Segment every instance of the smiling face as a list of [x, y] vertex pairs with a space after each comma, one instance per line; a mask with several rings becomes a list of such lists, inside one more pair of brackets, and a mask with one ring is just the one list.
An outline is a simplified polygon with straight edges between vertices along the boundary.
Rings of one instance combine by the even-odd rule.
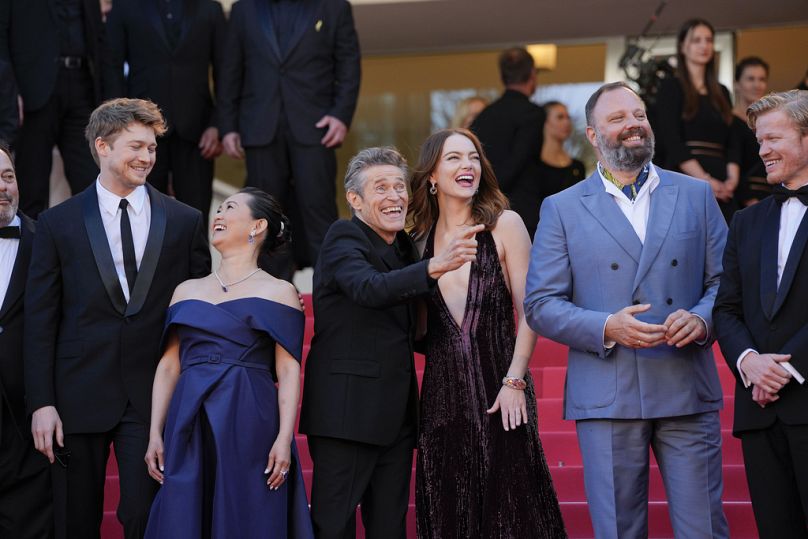
[[790, 189], [795, 189], [808, 182], [808, 133], [801, 133], [795, 123], [784, 111], [775, 110], [761, 115], [756, 119], [756, 136], [760, 146], [759, 154], [765, 165], [767, 176], [767, 183], [775, 185], [781, 183]]
[[481, 157], [473, 142], [465, 136], [460, 134], [454, 134], [445, 139], [439, 160], [429, 179], [430, 184], [435, 184], [438, 191], [438, 197], [453, 197], [471, 200], [479, 187], [481, 174]]
[[229, 246], [245, 246], [250, 245], [248, 241], [250, 233], [254, 231], [255, 242], [253, 248], [259, 245], [263, 233], [267, 225], [265, 219], [254, 219], [249, 204], [251, 195], [244, 193], [237, 193], [224, 200], [217, 210], [211, 225], [211, 243], [220, 253]]
[[736, 83], [736, 91], [741, 100], [747, 103], [752, 103], [760, 99], [766, 94], [768, 87], [768, 74], [765, 68], [760, 65], [750, 65], [743, 69], [739, 79]]
[[618, 88], [601, 94], [592, 112], [592, 126], [587, 126], [587, 137], [596, 150], [603, 164], [610, 170], [631, 171], [638, 171], [652, 159], [654, 150], [654, 136], [647, 118], [644, 103], [635, 93], [625, 88]]
[[544, 126], [544, 131], [545, 137], [565, 141], [569, 138], [572, 132], [572, 122], [566, 106], [558, 104], [549, 108]]
[[705, 66], [712, 60], [714, 53], [714, 38], [713, 33], [710, 28], [704, 25], [696, 25], [687, 32], [682, 43], [680, 43], [680, 50], [687, 63]]
[[135, 188], [144, 184], [155, 163], [157, 145], [154, 129], [138, 122], [133, 122], [121, 131], [105, 140], [99, 137], [95, 142], [95, 147], [98, 154], [101, 173], [100, 177], [102, 185], [110, 191], [123, 197], [132, 192]]
[[5, 226], [9, 224], [16, 214], [18, 208], [19, 198], [18, 186], [14, 169], [11, 159], [4, 151], [0, 151], [0, 226]]
[[346, 197], [356, 216], [375, 231], [382, 238], [388, 243], [392, 243], [395, 239], [397, 233], [404, 229], [409, 199], [406, 181], [401, 169], [392, 165], [373, 165], [363, 171], [362, 190], [361, 194], [351, 191], [347, 192]]

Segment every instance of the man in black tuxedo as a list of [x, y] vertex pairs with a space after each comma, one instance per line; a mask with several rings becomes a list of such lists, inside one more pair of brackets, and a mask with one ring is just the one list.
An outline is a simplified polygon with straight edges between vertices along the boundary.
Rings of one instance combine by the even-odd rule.
[[19, 175], [23, 180], [19, 186], [24, 212], [34, 218], [48, 206], [53, 146], [58, 146], [62, 156], [68, 182], [74, 195], [90, 185], [98, 170], [83, 139], [83, 131], [89, 116], [100, 97], [99, 61], [103, 43], [103, 30], [99, 0], [4, 0], [0, 5], [0, 61], [10, 62], [23, 109], [23, 119], [14, 147]]
[[[127, 97], [149, 99], [160, 107], [168, 122], [168, 132], [158, 140], [157, 162], [149, 177], [149, 183], [164, 193], [168, 191], [169, 178], [177, 199], [201, 211], [206, 222], [210, 211], [215, 157], [220, 153], [219, 135], [213, 96], [210, 90], [211, 70], [215, 87], [221, 67], [226, 24], [221, 4], [214, 0], [116, 0], [106, 22], [107, 44], [103, 74], [103, 86], [106, 97]], [[128, 77], [124, 77], [124, 61], [129, 65]]]
[[520, 201], [528, 201], [532, 206], [533, 196], [522, 197], [522, 191], [532, 192], [526, 185], [539, 181], [537, 168], [541, 153], [545, 115], [543, 109], [529, 100], [536, 88], [536, 73], [534, 60], [524, 47], [507, 49], [499, 57], [500, 76], [505, 88], [503, 95], [484, 109], [473, 122], [470, 129], [478, 136], [493, 167], [501, 190], [508, 196], [513, 209], [522, 215], [526, 212], [537, 213], [536, 207], [522, 207]]
[[35, 446], [51, 460], [54, 483], [54, 506], [57, 534], [70, 538], [98, 538], [103, 512], [104, 482], [110, 443], [114, 444], [120, 479], [121, 496], [117, 513], [128, 539], [142, 538], [157, 484], [148, 476], [143, 460], [147, 448], [153, 376], [161, 353], [160, 344], [166, 310], [175, 287], [188, 278], [205, 276], [210, 272], [210, 260], [201, 213], [160, 193], [145, 182], [155, 162], [156, 138], [165, 131], [165, 124], [157, 106], [148, 101], [121, 98], [103, 103], [92, 114], [85, 134], [101, 170], [98, 180], [82, 193], [40, 215], [25, 295], [25, 384]]
[[[288, 213], [299, 215], [303, 235], [306, 239], [308, 263], [315, 262], [328, 227], [337, 218], [335, 181], [336, 169], [335, 148], [342, 143], [356, 108], [360, 79], [360, 53], [350, 5], [346, 0], [240, 0], [232, 6], [226, 50], [227, 61], [222, 71], [219, 116], [225, 154], [235, 158], [246, 158], [247, 185], [259, 187], [287, 205]], [[287, 259], [273, 269], [274, 274], [287, 278], [291, 276], [291, 260]]]
[[464, 227], [440, 255], [419, 262], [416, 248], [404, 229], [408, 202], [406, 161], [392, 148], [371, 148], [361, 151], [349, 163], [345, 181], [346, 196], [355, 216], [349, 221], [339, 220], [330, 227], [313, 275], [315, 333], [305, 367], [305, 385], [299, 431], [306, 433], [314, 466], [312, 493], [312, 518], [317, 538], [346, 538], [355, 536], [355, 509], [361, 501], [366, 538], [405, 538], [411, 467], [417, 427], [417, 384], [413, 359], [413, 338], [416, 316], [413, 299], [429, 292], [443, 273], [455, 269], [476, 256], [476, 241], [472, 238], [484, 226]]
[[3, 143], [0, 147], [0, 537], [24, 539], [45, 539], [53, 536], [53, 520], [50, 477], [47, 460], [35, 450], [27, 427], [28, 419], [25, 411], [23, 369], [23, 295], [35, 228], [34, 222], [18, 210], [19, 197], [14, 164], [9, 150]]
[[736, 379], [734, 422], [733, 433], [741, 439], [748, 483], [759, 534], [762, 539], [808, 538], [808, 388], [803, 377], [808, 377], [808, 221], [805, 215], [808, 204], [808, 91], [793, 91], [768, 95], [750, 106], [748, 112], [749, 123], [760, 143], [759, 154], [766, 167], [768, 183], [773, 186], [773, 196], [736, 214], [731, 223], [724, 256], [723, 274], [714, 308], [714, 325], [723, 354]]

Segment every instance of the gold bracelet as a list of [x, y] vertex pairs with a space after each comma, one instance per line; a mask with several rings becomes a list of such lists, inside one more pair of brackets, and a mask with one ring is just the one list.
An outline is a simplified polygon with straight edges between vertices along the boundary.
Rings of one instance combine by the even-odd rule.
[[506, 376], [502, 380], [502, 385], [517, 390], [525, 390], [527, 385], [524, 379], [522, 378]]

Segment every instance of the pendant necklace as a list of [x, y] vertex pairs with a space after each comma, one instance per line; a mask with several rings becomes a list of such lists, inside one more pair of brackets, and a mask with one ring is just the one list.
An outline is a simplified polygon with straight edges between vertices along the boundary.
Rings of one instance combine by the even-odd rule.
[[225, 284], [220, 277], [216, 270], [213, 271], [213, 273], [220, 285], [223, 292], [228, 293], [228, 288], [247, 280], [248, 279], [259, 271], [261, 270], [261, 268], [257, 268], [244, 277], [231, 283]]

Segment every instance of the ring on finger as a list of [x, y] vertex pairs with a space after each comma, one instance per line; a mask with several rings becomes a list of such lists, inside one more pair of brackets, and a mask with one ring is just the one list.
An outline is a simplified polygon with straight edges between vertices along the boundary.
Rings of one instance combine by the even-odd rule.
[[288, 474], [288, 470], [282, 470], [280, 473], [282, 477], [283, 478], [285, 479], [286, 478]]

